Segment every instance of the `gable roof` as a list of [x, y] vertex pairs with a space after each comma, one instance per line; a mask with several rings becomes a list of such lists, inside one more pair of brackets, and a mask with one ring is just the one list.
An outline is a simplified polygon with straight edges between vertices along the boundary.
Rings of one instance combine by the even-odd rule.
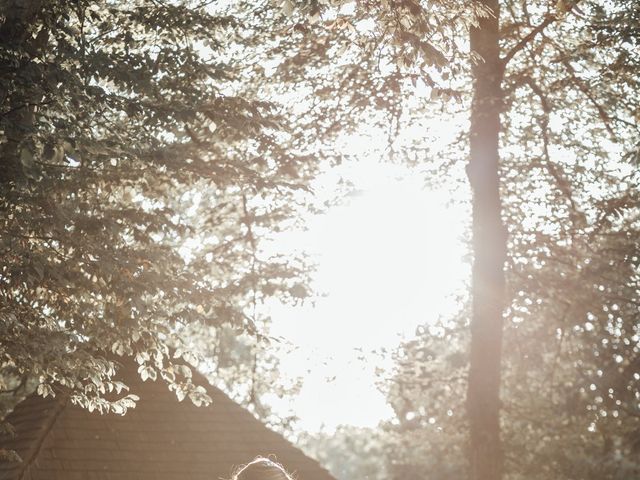
[[[66, 401], [63, 395], [45, 398], [33, 394], [17, 405], [7, 419], [16, 429], [14, 438], [0, 438], [0, 447], [16, 450], [24, 462], [0, 462], [0, 480], [210, 480], [229, 479], [234, 469], [258, 456], [269, 457], [279, 462], [299, 480], [335, 480], [327, 471], [280, 435], [272, 431], [215, 387], [209, 387], [208, 392], [214, 401], [207, 407], [195, 407], [188, 399], [180, 403], [162, 382], [142, 382], [136, 374], [128, 383], [131, 392], [141, 397], [135, 409], [130, 409], [125, 416], [91, 413]], [[196, 378], [200, 385], [209, 385], [204, 378]]]

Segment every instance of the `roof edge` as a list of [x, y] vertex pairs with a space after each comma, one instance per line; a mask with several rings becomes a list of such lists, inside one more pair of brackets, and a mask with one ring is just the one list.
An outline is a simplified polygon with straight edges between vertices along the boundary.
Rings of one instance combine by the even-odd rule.
[[[62, 392], [58, 391], [56, 397], [52, 399], [52, 408], [42, 425], [40, 434], [34, 442], [33, 447], [29, 449], [27, 458], [23, 458], [20, 466], [17, 471], [17, 480], [23, 480], [28, 470], [34, 461], [38, 456], [46, 439], [56, 422], [59, 416], [68, 404], [69, 396], [68, 392]], [[31, 395], [37, 395], [35, 392]]]

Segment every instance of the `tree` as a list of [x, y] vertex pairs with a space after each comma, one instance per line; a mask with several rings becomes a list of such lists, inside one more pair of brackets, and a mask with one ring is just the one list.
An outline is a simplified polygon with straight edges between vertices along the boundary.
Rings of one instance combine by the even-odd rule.
[[3, 377], [37, 376], [41, 395], [54, 394], [54, 384], [70, 387], [73, 401], [91, 409], [123, 411], [136, 399], [122, 395], [106, 400], [103, 394], [125, 388], [116, 375], [117, 356], [135, 356], [143, 378], [164, 378], [180, 399], [188, 396], [198, 404], [208, 400], [202, 390], [191, 383], [188, 364], [179, 356], [189, 349], [182, 334], [192, 322], [217, 327], [224, 325], [256, 336], [250, 305], [272, 295], [295, 301], [306, 296], [306, 267], [298, 260], [264, 254], [259, 240], [290, 224], [306, 203], [304, 192], [319, 162], [292, 147], [286, 119], [275, 105], [245, 90], [240, 80], [247, 66], [234, 60], [234, 52], [244, 47], [242, 19], [199, 2], [148, 3], [3, 1], [0, 28], [0, 153], [2, 164], [0, 185], [1, 317], [0, 369]]
[[[619, 2], [603, 7], [594, 2], [559, 2], [555, 6], [544, 3], [487, 1], [478, 2], [469, 33], [469, 43], [473, 59], [470, 74], [471, 84], [456, 80], [471, 98], [468, 136], [469, 158], [467, 173], [472, 193], [473, 265], [470, 352], [467, 405], [470, 434], [469, 456], [471, 479], [496, 479], [502, 476], [503, 455], [500, 437], [500, 387], [503, 317], [507, 299], [505, 295], [505, 260], [513, 255], [514, 244], [520, 240], [514, 211], [519, 210], [518, 218], [536, 217], [534, 205], [543, 198], [543, 209], [550, 223], [559, 222], [577, 238], [587, 238], [594, 225], [595, 203], [612, 194], [611, 184], [627, 175], [627, 167], [621, 166], [637, 152], [638, 129], [637, 120], [638, 62], [636, 29], [630, 25], [638, 15], [637, 6], [627, 2]], [[417, 18], [438, 18], [437, 13], [416, 2], [407, 2], [412, 17], [406, 22], [416, 34]], [[451, 52], [437, 71], [444, 72], [462, 58], [435, 42], [442, 52]], [[445, 17], [451, 19], [456, 8], [444, 4]], [[402, 21], [404, 3], [395, 10]], [[588, 184], [598, 185], [599, 192]]]
[[[216, 384], [227, 386], [256, 364], [246, 344], [263, 345], [264, 339], [255, 306], [270, 296], [297, 303], [308, 295], [307, 266], [302, 260], [266, 254], [260, 240], [299, 222], [299, 212], [308, 209], [309, 184], [321, 164], [337, 162], [345, 156], [331, 144], [336, 137], [351, 130], [371, 108], [365, 101], [380, 84], [363, 82], [364, 64], [357, 87], [337, 96], [329, 89], [342, 67], [325, 55], [317, 65], [314, 49], [292, 56], [304, 30], [273, 2], [238, 2], [220, 7], [194, 1], [152, 4], [143, 1], [117, 5], [107, 2], [6, 1], [0, 29], [2, 86], [0, 128], [2, 167], [0, 186], [2, 270], [0, 277], [2, 332], [0, 373], [9, 391], [35, 377], [39, 394], [54, 394], [58, 384], [71, 390], [71, 400], [93, 410], [123, 412], [135, 403], [117, 374], [118, 357], [134, 356], [143, 379], [164, 379], [180, 399], [189, 396], [196, 404], [208, 401], [204, 392], [191, 382], [190, 368], [209, 352], [193, 332], [214, 332], [214, 339], [229, 339], [229, 351], [248, 364], [226, 366], [219, 356], [209, 359], [218, 366]], [[298, 82], [316, 68], [328, 68], [312, 94], [311, 110], [294, 116], [291, 106], [308, 92]], [[334, 37], [332, 28], [318, 24], [320, 49], [330, 50]], [[280, 61], [279, 73], [267, 79], [264, 66]], [[269, 415], [259, 399], [248, 395], [259, 416]], [[311, 5], [303, 11], [311, 18], [320, 7]], [[342, 37], [334, 42], [343, 46], [350, 38]]]
[[[603, 222], [586, 241], [569, 245], [550, 234], [543, 243], [539, 237], [517, 251], [508, 279], [510, 302], [505, 331], [502, 432], [505, 446], [505, 477], [509, 479], [615, 479], [640, 477], [640, 465], [637, 460], [638, 446], [638, 316], [637, 304], [640, 293], [637, 271], [639, 245], [637, 207], [626, 202], [638, 192], [637, 187], [618, 198], [600, 205]], [[441, 325], [419, 328], [415, 339], [407, 342], [396, 352], [396, 366], [384, 386], [397, 418], [385, 425], [383, 438], [388, 464], [393, 478], [419, 477], [428, 471], [433, 478], [462, 477], [466, 468], [460, 452], [462, 434], [468, 427], [464, 411], [465, 372], [468, 367], [466, 315], [463, 310], [460, 316]]]
[[[502, 31], [518, 30], [523, 21], [530, 27], [526, 35], [515, 38], [502, 57], [505, 68], [501, 102], [511, 107], [509, 115], [502, 114], [504, 150], [509, 150], [508, 145], [528, 145], [529, 154], [504, 153], [500, 172], [504, 176], [503, 188], [508, 200], [503, 212], [508, 221], [512, 238], [510, 245], [511, 261], [519, 261], [520, 254], [538, 266], [567, 256], [551, 246], [565, 244], [578, 251], [584, 243], [597, 242], [597, 232], [604, 227], [600, 222], [607, 211], [601, 204], [637, 196], [637, 178], [627, 177], [629, 154], [636, 149], [638, 134], [637, 120], [632, 120], [638, 107], [634, 100], [619, 102], [628, 91], [637, 91], [639, 77], [629, 67], [638, 64], [639, 56], [629, 53], [629, 36], [624, 27], [615, 32], [609, 28], [613, 17], [637, 15], [637, 8], [624, 1], [605, 8], [590, 2], [580, 2], [579, 5], [558, 3], [553, 10], [535, 10], [529, 5], [507, 7]], [[538, 263], [531, 255], [536, 249], [549, 249], [557, 253]], [[556, 283], [564, 298], [572, 296], [572, 283]], [[621, 195], [615, 185], [625, 177], [629, 182]], [[514, 246], [522, 241], [530, 247], [525, 254]], [[523, 160], [534, 161], [531, 169], [523, 168]], [[518, 126], [520, 114], [530, 118]], [[541, 202], [543, 213], [531, 207]], [[522, 228], [514, 216], [518, 217], [526, 220]], [[548, 237], [533, 232], [550, 232], [554, 232]], [[545, 188], [542, 175], [550, 184]], [[625, 278], [619, 280], [624, 286]]]
[[432, 479], [464, 478], [468, 471], [465, 452], [467, 442], [468, 422], [465, 412], [466, 375], [468, 368], [468, 326], [465, 320], [467, 311], [441, 326], [419, 326], [415, 338], [404, 342], [394, 353], [394, 367], [381, 382], [381, 386], [395, 414], [394, 418], [382, 425], [385, 460], [392, 479], [423, 479], [426, 471]]
[[638, 298], [640, 291], [637, 274], [638, 242], [638, 214], [636, 206], [626, 202], [638, 195], [637, 181], [634, 188], [620, 196], [601, 203], [599, 221], [589, 235], [572, 243], [545, 241], [543, 250], [539, 241], [527, 246], [529, 262], [518, 262], [509, 282], [515, 289], [508, 319], [506, 358], [510, 365], [505, 376], [505, 436], [512, 452], [507, 458], [507, 471], [512, 472], [512, 478], [637, 478], [640, 474], [640, 466], [637, 461], [638, 429], [637, 393], [638, 389]]
[[[345, 95], [335, 95], [332, 87], [343, 68], [326, 55], [316, 55], [351, 42], [350, 35], [336, 36], [332, 25], [320, 24], [314, 29], [293, 23], [280, 6], [270, 3], [240, 2], [219, 8], [192, 0], [167, 4], [91, 2], [5, 1], [0, 26], [1, 93], [0, 142], [2, 165], [0, 188], [2, 269], [0, 275], [2, 330], [1, 359], [2, 376], [21, 385], [25, 376], [37, 376], [40, 394], [53, 394], [56, 383], [72, 390], [72, 400], [91, 409], [125, 411], [135, 398], [104, 399], [104, 393], [125, 388], [117, 378], [115, 356], [135, 356], [143, 378], [164, 378], [181, 398], [188, 395], [199, 404], [207, 399], [191, 382], [187, 365], [193, 357], [184, 335], [193, 322], [218, 328], [224, 325], [257, 337], [253, 307], [271, 295], [298, 302], [308, 294], [305, 264], [283, 257], [267, 258], [259, 240], [295, 222], [298, 211], [307, 207], [306, 191], [321, 161], [338, 162], [343, 155], [328, 142], [353, 129], [360, 118], [372, 110], [367, 100], [377, 94], [376, 108], [385, 112], [396, 87], [379, 95], [388, 79], [384, 76], [371, 83], [365, 76], [374, 69], [376, 50], [368, 50]], [[314, 88], [309, 110], [286, 116], [283, 106], [307, 94], [308, 84]], [[264, 79], [267, 60], [281, 62], [271, 80]], [[315, 69], [327, 72], [316, 82], [297, 82]], [[303, 10], [311, 25], [320, 7], [312, 3]], [[301, 38], [314, 38], [305, 51], [292, 54]]]
[[[378, 83], [371, 101], [391, 114], [384, 119], [390, 126], [391, 149], [416, 164], [426, 147], [402, 137], [402, 130], [424, 115], [425, 102], [411, 98], [419, 79], [430, 93], [431, 102], [458, 100], [470, 112], [470, 128], [464, 133], [458, 158], [450, 157], [440, 162], [445, 172], [468, 153], [467, 173], [473, 197], [473, 268], [469, 378], [467, 408], [470, 433], [469, 457], [471, 478], [493, 479], [502, 477], [503, 455], [500, 434], [502, 329], [509, 298], [505, 290], [507, 270], [515, 259], [519, 243], [551, 228], [556, 242], [585, 241], [597, 227], [598, 201], [616, 200], [615, 183], [627, 180], [629, 162], [637, 155], [638, 65], [636, 26], [637, 6], [629, 1], [615, 2], [603, 7], [595, 2], [503, 2], [481, 1], [464, 13], [452, 2], [357, 2], [352, 9], [341, 8], [330, 17], [332, 26], [347, 26], [338, 30], [360, 49], [344, 54], [345, 79], [340, 87], [349, 89], [356, 106], [363, 82]], [[368, 78], [361, 73], [373, 66], [358, 56], [378, 60]], [[472, 52], [464, 51], [467, 41]], [[536, 248], [549, 248], [541, 242]]]
[[[34, 0], [12, 10], [0, 27], [3, 72], [2, 157], [6, 167], [2, 178], [3, 240], [11, 256], [2, 271], [7, 366], [19, 374], [30, 370], [42, 375], [42, 392], [52, 380], [75, 386], [80, 400], [99, 397], [100, 389], [114, 369], [97, 351], [137, 355], [144, 376], [153, 376], [173, 345], [179, 350], [181, 325], [196, 321], [253, 329], [246, 307], [276, 293], [295, 300], [306, 295], [302, 266], [279, 259], [271, 261], [260, 256], [259, 238], [289, 220], [321, 159], [337, 162], [342, 156], [333, 142], [362, 122], [388, 134], [391, 153], [410, 162], [422, 161], [429, 147], [402, 132], [425, 117], [425, 109], [443, 101], [470, 112], [470, 125], [457, 158], [449, 157], [436, 165], [448, 173], [468, 155], [468, 176], [473, 196], [473, 293], [467, 409], [471, 438], [469, 454], [472, 479], [497, 479], [502, 471], [499, 388], [505, 285], [505, 264], [533, 233], [525, 230], [542, 217], [549, 218], [559, 243], [588, 238], [599, 210], [591, 207], [600, 201], [614, 200], [610, 186], [624, 177], [622, 166], [637, 153], [637, 5], [629, 0], [601, 6], [586, 0], [580, 3], [508, 2], [501, 6], [494, 0], [475, 2], [362, 1], [352, 4], [316, 2], [242, 2], [220, 8], [189, 2], [174, 4], [49, 3]], [[174, 379], [175, 371], [162, 372], [182, 394], [197, 392], [185, 381]], [[19, 348], [27, 333], [34, 348]], [[414, 98], [416, 88], [430, 93], [426, 97]], [[289, 107], [286, 116], [273, 103]]]
[[386, 462], [387, 458], [385, 451], [388, 443], [379, 430], [372, 428], [362, 428], [344, 425], [339, 427], [333, 432], [303, 433], [297, 437], [297, 442], [306, 453], [320, 462], [336, 478], [340, 480], [354, 479], [373, 480], [381, 480], [389, 478]]
[[[639, 12], [635, 3], [623, 1], [602, 6], [595, 2], [501, 2], [490, 0], [461, 5], [451, 2], [358, 2], [326, 7], [311, 2], [292, 14], [292, 35], [277, 48], [285, 49], [289, 39], [298, 45], [294, 53], [275, 68], [274, 79], [285, 84], [302, 71], [299, 84], [325, 101], [315, 105], [334, 105], [325, 95], [335, 95], [335, 106], [325, 118], [309, 115], [310, 132], [317, 124], [329, 129], [348, 123], [343, 112], [364, 113], [363, 105], [374, 107], [369, 124], [389, 133], [390, 152], [407, 161], [418, 164], [429, 148], [404, 133], [428, 116], [435, 103], [447, 102], [434, 116], [443, 116], [458, 101], [468, 111], [470, 123], [454, 155], [439, 161], [433, 171], [450, 175], [462, 158], [468, 157], [467, 174], [472, 196], [473, 265], [469, 378], [466, 404], [470, 434], [469, 453], [471, 479], [497, 479], [503, 475], [503, 451], [500, 436], [502, 329], [509, 299], [506, 281], [509, 266], [515, 259], [519, 243], [535, 234], [534, 229], [557, 228], [559, 243], [588, 238], [596, 223], [597, 202], [616, 197], [611, 185], [622, 179], [637, 149], [638, 74], [637, 29], [633, 26]], [[427, 99], [415, 97], [416, 87], [430, 92]], [[340, 53], [339, 74], [332, 62]], [[323, 18], [319, 25], [308, 18]]]
[[473, 98], [470, 115], [471, 123], [469, 134], [470, 155], [467, 170], [473, 198], [473, 243], [472, 302], [469, 375], [467, 393], [467, 410], [470, 424], [470, 478], [480, 480], [499, 479], [502, 475], [502, 448], [500, 440], [499, 401], [501, 361], [502, 323], [505, 278], [503, 270], [506, 257], [506, 232], [502, 219], [502, 202], [500, 194], [499, 154], [500, 120], [503, 99], [501, 93], [502, 78], [505, 65], [500, 57], [500, 20], [498, 0], [487, 0], [482, 2], [489, 12], [470, 32], [470, 48], [482, 58], [472, 67], [473, 87]]
[[262, 319], [258, 324], [259, 335], [253, 335], [246, 333], [240, 334], [230, 326], [222, 327], [203, 326], [198, 324], [190, 325], [185, 335], [192, 350], [185, 354], [192, 356], [189, 361], [192, 365], [197, 365], [210, 383], [221, 389], [237, 403], [243, 406], [271, 428], [287, 436], [293, 435], [296, 418], [294, 410], [274, 412], [272, 402], [274, 398], [287, 399], [298, 394], [302, 383], [302, 378], [285, 376], [280, 371], [280, 360], [284, 352], [290, 351], [292, 346], [282, 339], [271, 339], [269, 332], [269, 319]]

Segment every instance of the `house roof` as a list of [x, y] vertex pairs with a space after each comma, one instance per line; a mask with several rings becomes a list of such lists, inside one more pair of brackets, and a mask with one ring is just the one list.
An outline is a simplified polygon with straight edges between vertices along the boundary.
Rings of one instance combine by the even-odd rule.
[[[0, 462], [0, 480], [210, 480], [229, 479], [236, 468], [261, 455], [277, 460], [299, 480], [335, 480], [327, 471], [280, 435], [272, 431], [215, 387], [209, 387], [208, 392], [214, 401], [207, 407], [195, 407], [190, 401], [179, 402], [162, 382], [143, 382], [135, 375], [128, 383], [131, 391], [140, 397], [138, 405], [124, 416], [91, 413], [66, 401], [63, 395], [43, 398], [34, 394], [19, 403], [7, 419], [16, 429], [14, 438], [0, 438], [0, 447], [16, 450], [24, 462]], [[199, 384], [208, 385], [203, 378], [198, 378]]]

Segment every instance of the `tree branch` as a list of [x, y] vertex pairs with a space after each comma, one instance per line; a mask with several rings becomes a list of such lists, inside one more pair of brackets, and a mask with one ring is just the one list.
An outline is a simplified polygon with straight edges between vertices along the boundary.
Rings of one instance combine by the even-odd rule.
[[561, 62], [566, 69], [572, 81], [591, 103], [596, 110], [605, 128], [614, 142], [617, 140], [617, 136], [610, 124], [611, 117], [604, 108], [591, 93], [589, 88], [577, 74], [574, 68], [569, 61], [562, 57]]
[[543, 154], [546, 170], [553, 179], [564, 198], [566, 199], [569, 205], [569, 214], [573, 227], [572, 237], [575, 237], [575, 229], [585, 222], [584, 215], [580, 210], [572, 192], [571, 184], [560, 165], [556, 164], [551, 160], [550, 147], [551, 141], [549, 135], [549, 127], [548, 122], [551, 111], [551, 104], [544, 93], [542, 89], [531, 77], [525, 77], [522, 82], [529, 86], [534, 93], [539, 99], [543, 111], [542, 115], [536, 118], [541, 131]]
[[521, 50], [530, 42], [550, 24], [558, 18], [554, 15], [548, 15], [543, 21], [528, 34], [517, 43], [501, 60], [503, 66], [506, 66], [509, 61]]

